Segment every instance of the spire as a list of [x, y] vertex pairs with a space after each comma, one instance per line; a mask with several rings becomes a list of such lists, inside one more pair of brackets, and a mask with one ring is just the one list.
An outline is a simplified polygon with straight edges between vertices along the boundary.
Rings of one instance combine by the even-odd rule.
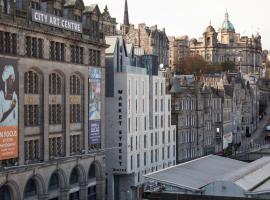
[[127, 0], [125, 0], [125, 4], [124, 17], [124, 23], [122, 23], [126, 26], [129, 26], [129, 18], [128, 9], [128, 5]]
[[226, 10], [225, 17], [225, 21], [229, 21], [229, 15], [227, 11], [227, 8]]

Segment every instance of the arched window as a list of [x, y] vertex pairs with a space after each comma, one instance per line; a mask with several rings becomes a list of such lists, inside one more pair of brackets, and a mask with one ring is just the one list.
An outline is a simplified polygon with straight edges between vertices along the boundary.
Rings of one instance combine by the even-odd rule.
[[79, 175], [78, 168], [74, 168], [72, 171], [71, 175], [70, 176], [70, 185], [77, 184], [79, 184]]
[[71, 95], [81, 95], [82, 91], [82, 82], [81, 78], [77, 75], [72, 75], [70, 78], [70, 91]]
[[63, 104], [63, 97], [61, 98], [57, 98], [51, 95], [62, 95], [64, 89], [62, 77], [57, 73], [54, 72], [49, 75], [49, 92], [50, 96], [49, 113], [49, 122], [51, 125], [62, 124], [63, 120], [63, 108], [62, 110]]
[[63, 87], [62, 78], [59, 74], [54, 72], [49, 75], [49, 94], [55, 95], [59, 95], [62, 94], [63, 90]]
[[24, 190], [24, 198], [32, 197], [37, 195], [37, 187], [36, 182], [32, 177], [27, 183]]
[[88, 172], [88, 177], [89, 179], [96, 178], [96, 168], [95, 164], [92, 164], [90, 167], [89, 174]]
[[48, 189], [51, 190], [49, 191], [59, 189], [59, 177], [58, 173], [54, 172], [56, 173], [53, 173], [50, 179], [49, 185]]
[[0, 199], [3, 200], [11, 200], [12, 198], [11, 199], [12, 195], [11, 197], [11, 192], [8, 186], [5, 185], [1, 187], [0, 190]]
[[40, 92], [40, 76], [34, 71], [27, 71], [29, 72], [25, 72], [24, 77], [24, 83], [25, 93], [28, 94], [39, 94]]

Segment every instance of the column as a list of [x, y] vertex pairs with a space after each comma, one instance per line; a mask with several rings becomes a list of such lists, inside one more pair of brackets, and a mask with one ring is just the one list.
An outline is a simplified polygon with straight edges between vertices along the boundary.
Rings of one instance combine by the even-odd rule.
[[44, 89], [43, 103], [44, 101], [43, 108], [43, 153], [42, 151], [43, 155], [44, 161], [48, 161], [49, 159], [49, 74], [46, 72], [44, 72], [43, 91]]
[[64, 139], [65, 143], [64, 145], [65, 151], [65, 155], [68, 156], [70, 155], [70, 75], [71, 74], [67, 73], [65, 75], [65, 88], [64, 97], [65, 101], [63, 102], [64, 104], [65, 113], [64, 111], [65, 126], [65, 130], [64, 128], [65, 135]]
[[69, 188], [63, 188], [65, 189], [61, 189], [60, 193], [60, 197], [59, 200], [69, 200]]
[[[97, 177], [96, 180], [96, 190], [97, 200], [104, 200], [105, 198], [105, 185], [106, 181], [105, 177]], [[112, 197], [111, 199], [113, 199]]]
[[86, 200], [87, 198], [88, 193], [88, 189], [87, 184], [82, 184], [84, 185], [80, 185], [80, 200]]

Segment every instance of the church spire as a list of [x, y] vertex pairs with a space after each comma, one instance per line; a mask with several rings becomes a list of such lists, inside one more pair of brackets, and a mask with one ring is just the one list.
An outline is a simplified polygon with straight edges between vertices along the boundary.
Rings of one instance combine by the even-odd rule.
[[124, 24], [123, 22], [124, 26], [127, 26], [128, 28], [129, 24], [129, 18], [128, 9], [128, 5], [127, 0], [125, 0], [125, 4], [124, 17]]

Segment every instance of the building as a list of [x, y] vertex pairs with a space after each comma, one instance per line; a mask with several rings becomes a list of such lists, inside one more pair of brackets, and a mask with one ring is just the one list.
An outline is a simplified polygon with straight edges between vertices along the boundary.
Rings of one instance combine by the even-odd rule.
[[115, 200], [142, 199], [144, 180], [143, 175], [155, 171], [171, 166], [175, 164], [175, 142], [176, 138], [175, 127], [171, 125], [171, 97], [165, 93], [165, 78], [163, 78], [158, 70], [158, 66], [152, 64], [157, 62], [157, 56], [142, 55], [140, 65], [135, 65], [131, 66], [129, 51], [124, 40], [123, 36], [117, 36], [113, 37], [106, 37], [106, 42], [111, 46], [106, 51], [106, 103], [107, 107], [106, 122], [106, 150], [107, 161], [108, 199]]
[[168, 66], [169, 57], [168, 53], [169, 49], [169, 41], [165, 31], [165, 29], [159, 30], [157, 26], [157, 25], [149, 27], [144, 23], [139, 24], [137, 29], [135, 26], [129, 22], [128, 7], [127, 0], [125, 0], [125, 4], [124, 19], [123, 24], [121, 24], [121, 33], [125, 38], [126, 42], [132, 44], [136, 47], [140, 47], [144, 49], [146, 54], [150, 55], [154, 55], [158, 57], [158, 64], [163, 64], [164, 66]]
[[5, 0], [0, 2], [0, 72], [1, 76], [0, 87], [0, 135], [1, 139], [0, 162], [0, 199], [40, 199], [44, 200], [51, 199], [58, 200], [69, 199], [105, 199], [105, 156], [104, 152], [105, 138], [105, 62], [104, 55], [107, 47], [102, 33], [97, 25], [90, 18], [91, 13], [81, 0], [51, 1], [24, 1], [20, 0], [15, 2]]
[[261, 37], [258, 33], [256, 36], [252, 35], [252, 37], [242, 36], [238, 33], [236, 33], [233, 25], [229, 19], [229, 15], [226, 11], [224, 20], [221, 27], [217, 33], [213, 26], [209, 25], [206, 29], [201, 38], [197, 39], [190, 39], [190, 50], [191, 54], [198, 54], [202, 56], [207, 62], [214, 65], [219, 64], [223, 62], [228, 61], [234, 62], [237, 67], [244, 73], [254, 72], [259, 72], [259, 70], [262, 65], [262, 56]]
[[87, 17], [88, 19], [83, 21], [85, 22], [84, 27], [86, 27], [91, 34], [89, 35], [92, 36], [92, 39], [95, 38], [99, 40], [104, 38], [104, 36], [108, 36], [115, 35], [117, 34], [116, 27], [117, 25], [116, 18], [111, 17], [107, 6], [106, 5], [102, 14], [99, 7], [97, 4], [91, 4], [90, 6], [86, 6], [84, 12], [84, 13], [88, 13]]
[[188, 36], [182, 36], [178, 37], [169, 37], [169, 67], [170, 67], [172, 71], [177, 72], [182, 68], [184, 67], [184, 59], [189, 56], [190, 49], [189, 48], [189, 41]]
[[177, 162], [179, 163], [213, 153], [218, 152], [222, 149], [220, 138], [217, 137], [216, 128], [220, 128], [219, 134], [222, 135], [222, 130], [218, 123], [221, 121], [221, 98], [218, 96], [213, 94], [212, 89], [197, 82], [193, 76], [179, 75], [175, 75], [170, 92], [172, 96], [172, 123], [177, 125]]
[[[269, 189], [270, 189], [268, 177], [268, 172], [270, 165], [270, 157], [264, 157], [253, 162], [248, 163], [218, 156], [210, 155], [205, 157], [177, 165], [167, 169], [145, 175], [145, 178], [151, 182], [155, 182], [157, 187], [148, 187], [148, 192], [155, 194], [156, 190], [160, 193], [160, 197], [166, 197], [166, 194], [175, 194], [187, 196], [184, 199], [227, 199], [269, 199]], [[189, 195], [194, 197], [195, 198], [190, 198]], [[170, 199], [176, 199], [175, 197]]]

